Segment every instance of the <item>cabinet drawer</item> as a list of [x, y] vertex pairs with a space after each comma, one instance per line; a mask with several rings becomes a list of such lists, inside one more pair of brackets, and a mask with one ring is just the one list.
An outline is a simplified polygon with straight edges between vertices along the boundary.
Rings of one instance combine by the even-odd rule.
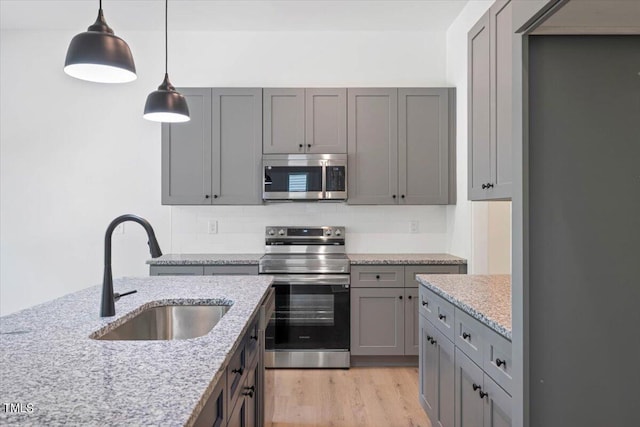
[[454, 319], [455, 313], [454, 306], [450, 303], [427, 289], [427, 292], [431, 294], [436, 306], [435, 305], [434, 313], [435, 317], [433, 322], [438, 329], [451, 341], [455, 341], [454, 326]]
[[419, 286], [419, 282], [417, 281], [415, 276], [418, 274], [459, 274], [459, 265], [406, 265], [405, 268], [405, 287], [415, 287]]
[[463, 311], [456, 307], [455, 310], [455, 344], [479, 366], [483, 366], [483, 355], [485, 336], [485, 329], [483, 325]]
[[353, 266], [351, 269], [351, 287], [367, 287], [371, 288], [380, 287], [388, 288], [393, 287], [404, 287], [404, 266], [387, 266], [374, 265], [370, 266]]
[[483, 366], [485, 372], [503, 388], [510, 394], [512, 393], [512, 372], [513, 368], [512, 359], [511, 342], [491, 330], [485, 327], [486, 337], [484, 349]]
[[419, 304], [418, 308], [419, 312], [427, 318], [431, 322], [435, 324], [435, 320], [437, 319], [436, 314], [435, 316], [437, 306], [434, 294], [425, 287], [420, 285], [419, 292]]
[[230, 408], [234, 407], [236, 401], [241, 392], [245, 377], [246, 361], [247, 363], [245, 344], [243, 341], [230, 360], [227, 370], [227, 385], [228, 407]]
[[253, 322], [249, 328], [246, 333], [246, 341], [245, 345], [246, 349], [246, 359], [248, 364], [253, 363], [255, 357], [257, 356], [259, 348], [258, 320], [257, 317]]
[[203, 275], [204, 273], [204, 266], [192, 266], [188, 265], [178, 266], [154, 266], [150, 266], [150, 276], [180, 276]]
[[204, 267], [204, 274], [207, 275], [258, 275], [258, 265], [227, 265], [225, 266], [208, 266]]

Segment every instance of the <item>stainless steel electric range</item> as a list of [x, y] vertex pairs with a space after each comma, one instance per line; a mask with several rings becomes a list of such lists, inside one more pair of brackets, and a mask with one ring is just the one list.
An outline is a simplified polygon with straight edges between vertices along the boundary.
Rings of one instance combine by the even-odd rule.
[[266, 331], [266, 341], [265, 366], [276, 368], [348, 368], [350, 364], [350, 264], [345, 252], [345, 228], [329, 226], [319, 227], [266, 227], [265, 242], [265, 254], [259, 262], [260, 274], [272, 274], [275, 278], [274, 282], [276, 307]]

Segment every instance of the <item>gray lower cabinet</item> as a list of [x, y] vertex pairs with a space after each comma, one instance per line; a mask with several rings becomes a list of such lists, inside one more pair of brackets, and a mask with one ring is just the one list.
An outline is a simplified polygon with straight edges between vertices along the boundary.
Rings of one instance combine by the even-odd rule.
[[454, 399], [455, 352], [453, 343], [441, 333], [437, 329], [425, 316], [420, 315], [420, 344], [421, 354], [419, 366], [419, 384], [420, 402], [432, 421], [432, 426], [445, 427], [454, 427], [455, 420]]
[[475, 200], [510, 199], [512, 182], [512, 89], [512, 3], [508, 0], [497, 0], [468, 33], [468, 43], [469, 74], [468, 83], [468, 140], [469, 172], [468, 199]]
[[[466, 273], [466, 265], [357, 265], [351, 267], [351, 354], [355, 356], [418, 356], [420, 347], [419, 320], [419, 308], [420, 294], [415, 275], [420, 274], [451, 274]], [[451, 314], [449, 322], [453, 322], [453, 309]], [[434, 304], [435, 310], [438, 311], [438, 305]], [[445, 325], [444, 321], [435, 320]]]
[[511, 343], [457, 307], [446, 310], [447, 324], [454, 325], [450, 329], [438, 315], [445, 313], [442, 309], [451, 304], [438, 296], [423, 285], [420, 289], [421, 308], [419, 308], [420, 317], [419, 394], [420, 402], [434, 426], [477, 427], [511, 427], [511, 405], [512, 399], [509, 393], [511, 386]]
[[174, 276], [197, 275], [258, 275], [258, 265], [174, 265], [168, 266], [150, 265], [150, 276]]
[[179, 91], [186, 96], [190, 111], [191, 121], [184, 123], [162, 124], [162, 203], [166, 205], [256, 204], [262, 203], [261, 196], [262, 112], [262, 89], [224, 88], [183, 88]]
[[351, 288], [351, 354], [355, 356], [368, 355], [380, 355], [393, 356], [404, 355], [404, 325], [405, 321], [404, 308], [404, 292], [402, 288]]
[[453, 135], [455, 90], [450, 88], [356, 88], [348, 90], [348, 136], [347, 143], [349, 158], [349, 204], [448, 204], [455, 185], [455, 169], [451, 166], [455, 156], [450, 156], [450, 150], [454, 146]]
[[323, 154], [346, 153], [346, 123], [347, 119], [346, 98], [346, 88], [270, 88], [264, 90], [264, 125], [263, 148], [264, 154], [291, 154], [312, 153]]

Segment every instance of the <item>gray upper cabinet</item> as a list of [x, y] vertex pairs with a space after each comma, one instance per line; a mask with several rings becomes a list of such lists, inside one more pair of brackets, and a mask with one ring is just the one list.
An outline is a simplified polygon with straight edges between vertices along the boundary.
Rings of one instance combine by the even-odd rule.
[[169, 205], [187, 205], [210, 204], [210, 200], [207, 196], [212, 194], [212, 165], [211, 88], [184, 88], [179, 91], [186, 97], [190, 112], [190, 121], [185, 123], [168, 124], [162, 123], [162, 204]]
[[442, 88], [422, 88], [420, 89], [398, 89], [398, 96], [398, 149], [399, 170], [398, 189], [400, 204], [449, 204], [449, 173], [450, 109], [450, 93], [454, 89]]
[[236, 88], [214, 89], [212, 90], [213, 112], [213, 148], [212, 193], [211, 204], [239, 204], [246, 205], [262, 203], [261, 181], [262, 141], [262, 90], [254, 88], [248, 89]]
[[262, 202], [260, 180], [261, 176], [262, 126], [262, 89], [235, 89], [183, 88], [179, 91], [186, 96], [190, 111], [191, 121], [184, 123], [162, 125], [162, 203], [169, 205], [258, 204]]
[[469, 200], [511, 199], [512, 176], [512, 98], [512, 22], [511, 3], [507, 0], [497, 0], [470, 31], [468, 36], [469, 90], [469, 128]]
[[305, 153], [328, 154], [343, 154], [347, 152], [346, 107], [346, 88], [271, 88], [264, 90], [264, 125], [263, 148], [264, 154], [300, 154]]
[[348, 106], [349, 204], [447, 204], [455, 200], [455, 168], [452, 164], [455, 157], [453, 138], [455, 121], [455, 91], [451, 88], [405, 88], [399, 89], [362, 88], [348, 90]]
[[348, 204], [397, 204], [398, 194], [398, 117], [397, 88], [356, 88], [347, 90], [348, 126], [348, 182]]
[[305, 153], [305, 89], [293, 88], [265, 88], [263, 92], [264, 114], [263, 154], [274, 154]]
[[307, 153], [326, 154], [343, 154], [347, 152], [347, 110], [346, 88], [319, 88], [317, 89], [305, 89], [305, 149]]

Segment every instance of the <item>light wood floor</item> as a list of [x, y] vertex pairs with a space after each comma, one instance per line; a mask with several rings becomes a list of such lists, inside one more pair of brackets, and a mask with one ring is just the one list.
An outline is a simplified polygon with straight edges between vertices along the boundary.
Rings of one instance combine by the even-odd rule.
[[315, 370], [299, 370], [287, 369], [273, 370], [273, 385], [270, 389], [275, 395], [272, 427], [314, 426], [351, 427], [432, 427], [418, 400], [418, 369], [407, 367], [390, 367], [388, 368], [352, 368], [348, 370], [335, 369]]

